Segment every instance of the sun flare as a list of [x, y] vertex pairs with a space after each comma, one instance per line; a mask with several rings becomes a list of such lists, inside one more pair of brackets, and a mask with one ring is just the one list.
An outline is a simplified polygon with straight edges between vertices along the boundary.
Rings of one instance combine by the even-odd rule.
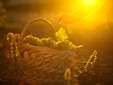
[[96, 1], [94, 0], [83, 0], [83, 3], [90, 6], [94, 5]]

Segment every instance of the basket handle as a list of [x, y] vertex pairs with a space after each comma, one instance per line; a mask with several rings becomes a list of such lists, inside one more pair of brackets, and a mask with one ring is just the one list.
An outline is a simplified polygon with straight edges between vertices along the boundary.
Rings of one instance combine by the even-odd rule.
[[51, 22], [46, 19], [42, 18], [37, 18], [30, 20], [25, 26], [20, 35], [20, 40], [24, 40], [23, 39], [25, 35], [25, 33], [30, 24], [35, 23], [33, 22], [41, 21], [47, 24], [55, 31], [56, 31], [54, 26]]

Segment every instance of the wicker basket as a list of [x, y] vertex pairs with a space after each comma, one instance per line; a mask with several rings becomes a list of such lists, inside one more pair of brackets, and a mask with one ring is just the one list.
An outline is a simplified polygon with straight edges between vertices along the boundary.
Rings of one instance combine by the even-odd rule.
[[[13, 79], [17, 80], [16, 79], [19, 81], [19, 85], [63, 85], [65, 82], [64, 74], [65, 74], [67, 68], [69, 68], [71, 72], [70, 74], [66, 74], [68, 78], [68, 75], [72, 78], [70, 79], [73, 80], [73, 76], [75, 75], [75, 66], [78, 61], [79, 60], [75, 59], [76, 53], [75, 53], [71, 51], [65, 51], [56, 49], [48, 48], [50, 47], [45, 47], [35, 46], [28, 43], [25, 43], [22, 41], [24, 37], [25, 32], [29, 24], [30, 24], [35, 21], [40, 21], [40, 20], [45, 22], [50, 25], [53, 29], [54, 27], [51, 23], [44, 19], [35, 19], [31, 21], [25, 26], [25, 27], [22, 33], [21, 34], [21, 38], [18, 40], [17, 41], [15, 37], [12, 37], [11, 36], [11, 35], [15, 36], [12, 34], [9, 34], [8, 36], [10, 35], [10, 39], [11, 38], [12, 38], [12, 42], [11, 42], [9, 47], [10, 47], [10, 50], [8, 47], [7, 49], [11, 51], [13, 49], [12, 56], [10, 51], [9, 54], [7, 51], [6, 55], [9, 63], [10, 70], [11, 69], [8, 75], [11, 76], [12, 76], [11, 79], [15, 78]], [[11, 48], [10, 45], [11, 46], [13, 47]], [[14, 54], [15, 52], [15, 56]]]

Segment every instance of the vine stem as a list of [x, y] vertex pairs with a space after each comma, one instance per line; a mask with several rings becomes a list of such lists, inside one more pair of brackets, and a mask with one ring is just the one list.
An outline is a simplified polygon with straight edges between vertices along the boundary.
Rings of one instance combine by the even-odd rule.
[[55, 31], [56, 31], [55, 27], [54, 26], [51, 22], [46, 19], [42, 18], [37, 18], [30, 20], [25, 26], [20, 35], [20, 40], [22, 41], [25, 35], [25, 33], [30, 24], [34, 23], [38, 21], [41, 21], [47, 24]]

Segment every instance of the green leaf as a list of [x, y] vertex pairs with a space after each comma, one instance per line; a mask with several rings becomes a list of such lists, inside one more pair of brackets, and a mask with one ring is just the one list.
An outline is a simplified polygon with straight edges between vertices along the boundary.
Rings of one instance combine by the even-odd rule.
[[59, 31], [55, 33], [55, 38], [56, 36], [57, 40], [62, 41], [67, 40], [69, 38], [66, 33], [64, 29], [62, 28], [61, 27]]

